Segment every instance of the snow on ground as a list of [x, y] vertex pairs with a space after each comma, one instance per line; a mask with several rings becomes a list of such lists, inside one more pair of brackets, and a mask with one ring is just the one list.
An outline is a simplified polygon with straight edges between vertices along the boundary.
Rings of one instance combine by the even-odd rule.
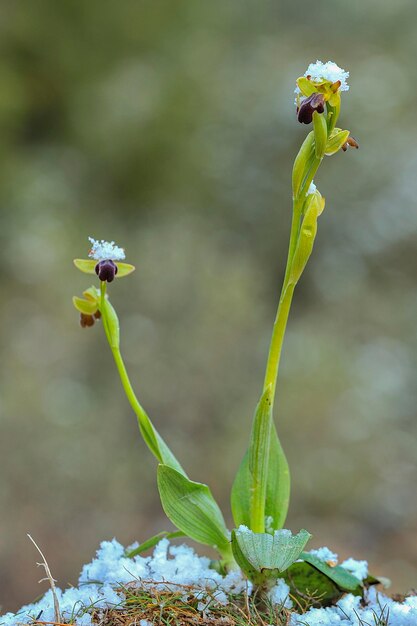
[[[237, 570], [223, 576], [209, 567], [211, 561], [206, 557], [200, 557], [187, 545], [177, 546], [170, 545], [168, 539], [162, 539], [155, 548], [152, 556], [146, 557], [137, 556], [132, 559], [125, 557], [125, 548], [114, 539], [102, 542], [95, 558], [81, 570], [78, 588], [70, 588], [64, 591], [56, 590], [63, 620], [72, 620], [79, 626], [92, 626], [91, 617], [85, 612], [87, 607], [104, 608], [122, 606], [124, 597], [117, 589], [135, 581], [137, 585], [158, 587], [187, 593], [186, 586], [192, 585], [194, 596], [200, 594], [202, 602], [215, 600], [221, 604], [227, 604], [229, 594], [238, 594], [246, 590], [250, 595], [252, 587]], [[360, 598], [347, 593], [334, 607], [322, 609], [312, 609], [303, 615], [292, 613], [290, 626], [360, 626], [364, 624], [386, 626], [417, 626], [417, 597], [409, 597], [402, 603], [398, 603], [371, 588], [367, 594], [367, 607], [360, 606]], [[16, 614], [9, 613], [0, 617], [0, 626], [15, 626], [28, 623], [36, 619], [52, 623], [55, 618], [51, 591], [48, 591], [39, 602], [24, 607]], [[282, 579], [270, 591], [271, 602], [291, 608], [292, 604], [288, 596], [289, 588]], [[349, 559], [340, 565], [362, 578], [367, 575], [367, 562]], [[324, 560], [337, 561], [337, 556], [325, 547], [311, 552]], [[382, 615], [386, 621], [379, 623], [376, 618]], [[142, 620], [141, 626], [146, 626], [146, 620]]]

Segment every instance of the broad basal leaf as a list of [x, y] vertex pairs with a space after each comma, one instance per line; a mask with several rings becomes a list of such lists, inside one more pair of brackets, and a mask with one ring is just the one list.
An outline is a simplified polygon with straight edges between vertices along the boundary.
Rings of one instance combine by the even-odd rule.
[[161, 464], [158, 468], [158, 485], [162, 506], [167, 516], [178, 529], [191, 538], [201, 543], [213, 546], [221, 553], [230, 552], [230, 543], [229, 532], [226, 527], [222, 514], [207, 485], [192, 481], [171, 467]]
[[333, 567], [329, 565], [314, 555], [307, 552], [302, 552], [300, 556], [303, 560], [313, 566], [325, 575], [337, 585], [341, 590], [353, 592], [363, 587], [361, 581], [341, 566], [337, 565]]
[[[278, 437], [274, 423], [272, 423], [268, 467], [267, 471], [266, 484], [265, 516], [267, 521], [267, 529], [276, 530], [283, 527], [287, 515], [290, 492], [290, 476], [288, 463]], [[232, 489], [231, 502], [234, 521], [237, 527], [241, 525], [250, 526], [250, 500], [252, 479], [249, 464], [249, 455], [247, 451], [238, 470]]]

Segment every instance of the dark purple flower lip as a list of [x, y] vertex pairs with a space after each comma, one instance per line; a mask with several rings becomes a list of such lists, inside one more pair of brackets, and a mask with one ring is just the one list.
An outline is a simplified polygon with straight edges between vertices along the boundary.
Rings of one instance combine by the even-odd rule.
[[325, 102], [324, 95], [320, 93], [315, 93], [310, 96], [304, 99], [301, 103], [297, 110], [297, 115], [299, 123], [309, 124], [312, 122], [314, 110], [321, 114], [324, 112], [324, 104]]
[[113, 281], [118, 271], [117, 265], [110, 259], [106, 259], [108, 260], [103, 260], [99, 261], [95, 267], [95, 271], [101, 281], [109, 282], [109, 283]]

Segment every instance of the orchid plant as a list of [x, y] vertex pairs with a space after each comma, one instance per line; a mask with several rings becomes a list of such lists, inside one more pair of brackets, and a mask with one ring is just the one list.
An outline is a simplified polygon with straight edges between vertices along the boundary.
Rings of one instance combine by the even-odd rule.
[[361, 582], [345, 570], [323, 561], [303, 549], [311, 535], [304, 529], [295, 535], [284, 529], [290, 494], [290, 473], [273, 418], [275, 392], [284, 337], [294, 291], [310, 258], [317, 232], [318, 220], [324, 209], [325, 200], [315, 185], [313, 180], [324, 158], [358, 145], [348, 130], [337, 127], [343, 92], [349, 89], [347, 82], [349, 74], [334, 63], [317, 61], [296, 81], [295, 100], [298, 122], [312, 126], [295, 159], [292, 177], [293, 211], [287, 263], [268, 355], [262, 393], [255, 411], [248, 446], [234, 481], [231, 494], [231, 505], [235, 527], [231, 532], [227, 527], [223, 515], [208, 486], [191, 480], [173, 453], [157, 431], [133, 390], [120, 350], [120, 330], [118, 316], [108, 296], [108, 284], [131, 273], [135, 267], [124, 262], [125, 251], [113, 243], [90, 238], [91, 248], [88, 259], [75, 259], [75, 266], [83, 272], [98, 275], [99, 287], [92, 286], [83, 293], [83, 298], [74, 297], [73, 302], [81, 317], [81, 327], [91, 326], [100, 318], [126, 395], [136, 416], [143, 439], [158, 462], [157, 479], [162, 506], [167, 516], [178, 530], [172, 533], [160, 533], [129, 553], [132, 557], [155, 544], [161, 536], [186, 536], [215, 548], [221, 557], [217, 566], [227, 570], [238, 565], [252, 582], [262, 587], [278, 576], [286, 577], [300, 591], [313, 576], [319, 577], [326, 593], [330, 585], [332, 589], [360, 592]]

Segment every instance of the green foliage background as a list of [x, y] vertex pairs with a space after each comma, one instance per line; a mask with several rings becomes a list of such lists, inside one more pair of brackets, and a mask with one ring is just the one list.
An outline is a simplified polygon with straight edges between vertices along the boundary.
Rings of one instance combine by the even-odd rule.
[[417, 10], [416, 0], [217, 1], [4, 0], [0, 4], [0, 238], [1, 242], [0, 483], [0, 602], [4, 610], [17, 608], [40, 593], [34, 549], [25, 536], [29, 531], [44, 550], [58, 584], [75, 583], [82, 564], [90, 559], [100, 540], [115, 536], [126, 544], [168, 527], [158, 500], [154, 462], [140, 440], [135, 419], [123, 395], [101, 328], [81, 330], [70, 297], [88, 285], [70, 261], [87, 253], [87, 235], [114, 240], [125, 247], [138, 272], [113, 286], [112, 297], [121, 317], [125, 358], [143, 403], [193, 479], [208, 482], [226, 512], [232, 479], [247, 444], [252, 413], [260, 393], [268, 344], [284, 266], [290, 223], [290, 180], [292, 161], [307, 130], [294, 120], [293, 83], [310, 61], [331, 59], [351, 71], [351, 91], [344, 96], [340, 122], [360, 141], [361, 149], [327, 160], [316, 182], [327, 201], [311, 263], [297, 290], [285, 346], [276, 406], [279, 431], [292, 468], [293, 488], [288, 527], [312, 531], [314, 546], [328, 545], [345, 557], [368, 558], [375, 573], [392, 577], [396, 591], [417, 585], [416, 416], [417, 318], [416, 101], [415, 73]]

